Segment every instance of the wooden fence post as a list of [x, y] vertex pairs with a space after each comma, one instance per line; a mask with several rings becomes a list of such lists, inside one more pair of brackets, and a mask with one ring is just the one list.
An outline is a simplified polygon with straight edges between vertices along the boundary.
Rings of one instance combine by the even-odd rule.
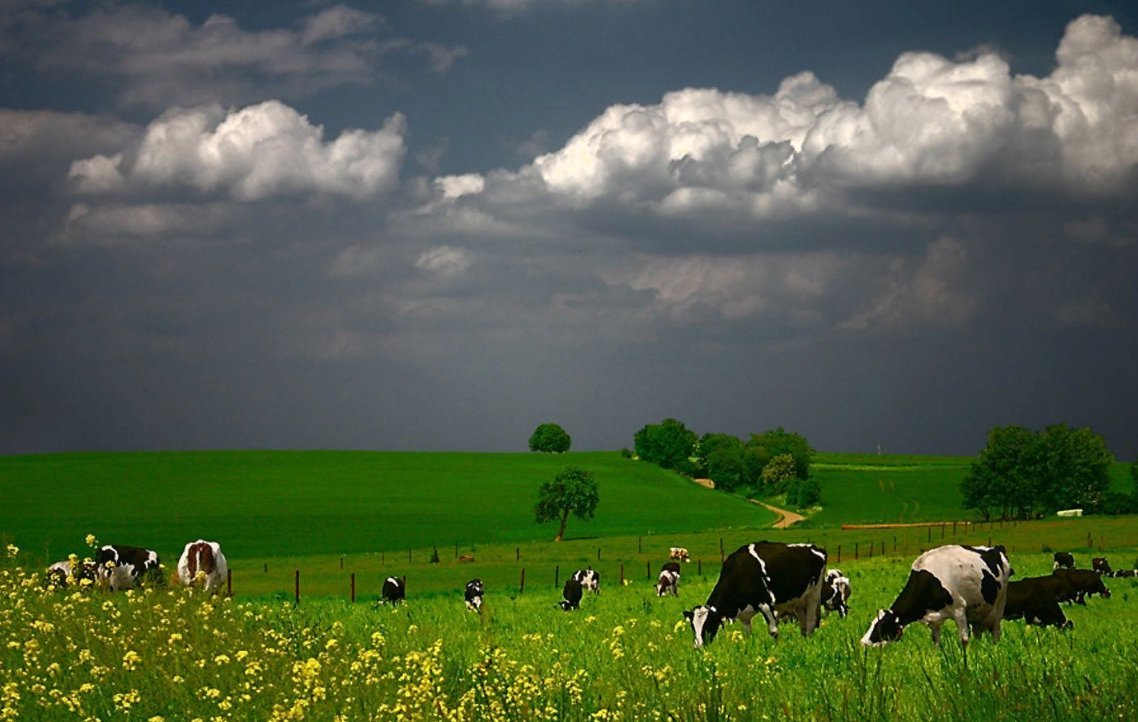
[[350, 574], [351, 583], [351, 602], [354, 604], [356, 600], [356, 576], [354, 572]]
[[519, 594], [524, 593], [525, 577], [525, 569], [523, 566], [520, 573]]
[[624, 563], [622, 562], [620, 566], [620, 584], [623, 588], [624, 584]]
[[601, 551], [602, 553], [601, 547], [598, 547], [597, 552], [597, 560], [600, 561], [601, 559]]
[[264, 563], [263, 568], [264, 566], [264, 573], [267, 574], [268, 572], [268, 567], [267, 563]]
[[343, 570], [344, 568], [344, 557], [342, 554], [339, 561], [340, 565], [340, 569]]
[[881, 545], [881, 550], [880, 555], [883, 556], [885, 555], [885, 542], [886, 541], [882, 540]]
[[227, 596], [232, 596], [232, 568], [227, 568]]
[[638, 537], [638, 553], [642, 553], [642, 537]]
[[300, 600], [300, 571], [298, 568], [295, 572], [295, 604], [299, 606]]
[[646, 561], [646, 578], [651, 579], [651, 563], [650, 561]]
[[555, 565], [555, 585], [554, 583], [555, 588], [559, 588], [559, 565]]
[[516, 561], [520, 561], [520, 546], [519, 546], [517, 547], [516, 548]]
[[702, 559], [698, 559], [700, 560], [697, 560], [697, 572], [701, 577], [702, 575]]
[[837, 553], [837, 563], [840, 564], [841, 562], [841, 546], [839, 543]]

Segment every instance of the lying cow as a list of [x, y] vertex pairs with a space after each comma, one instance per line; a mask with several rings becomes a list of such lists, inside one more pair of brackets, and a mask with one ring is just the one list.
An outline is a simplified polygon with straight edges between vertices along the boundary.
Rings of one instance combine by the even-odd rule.
[[158, 555], [155, 551], [133, 546], [111, 544], [100, 547], [96, 552], [95, 565], [96, 580], [100, 585], [113, 591], [128, 589], [144, 582], [164, 583], [161, 563]]
[[177, 569], [179, 579], [184, 586], [188, 587], [200, 584], [204, 591], [211, 594], [219, 591], [227, 582], [228, 570], [227, 561], [218, 543], [199, 539], [186, 544], [179, 560]]
[[1075, 568], [1075, 561], [1073, 555], [1067, 552], [1055, 552], [1053, 555], [1053, 569], [1061, 569], [1059, 568], [1071, 569]]
[[591, 591], [595, 594], [599, 594], [599, 573], [590, 567], [586, 569], [575, 571], [572, 576], [583, 588]]
[[747, 634], [751, 634], [751, 620], [757, 614], [762, 614], [771, 637], [778, 638], [778, 614], [796, 616], [803, 636], [810, 636], [817, 626], [822, 584], [826, 571], [827, 556], [825, 550], [806, 544], [786, 544], [761, 541], [740, 547], [725, 558], [719, 578], [706, 603], [683, 613], [691, 625], [697, 649], [712, 641], [723, 624], [738, 619]]
[[678, 596], [678, 585], [680, 578], [680, 572], [673, 569], [669, 569], [667, 565], [659, 573], [656, 589], [657, 596], [662, 597], [669, 593], [674, 596]]
[[480, 579], [476, 578], [469, 581], [466, 585], [464, 595], [466, 605], [469, 610], [480, 613], [483, 601], [484, 587]]
[[850, 580], [839, 570], [833, 569], [828, 572], [822, 586], [821, 597], [821, 607], [830, 611], [836, 611], [844, 619], [848, 613], [848, 600], [851, 594]]
[[1008, 582], [1004, 619], [1024, 619], [1027, 625], [1053, 625], [1061, 629], [1073, 628], [1073, 622], [1067, 619], [1059, 604], [1059, 599], [1070, 589], [1065, 579], [1054, 575]]
[[405, 600], [405, 584], [403, 580], [392, 575], [385, 580], [381, 590], [381, 598], [380, 603], [386, 604], [397, 605]]
[[64, 588], [72, 584], [81, 585], [84, 579], [93, 584], [96, 578], [96, 564], [90, 560], [79, 561], [74, 558], [53, 563], [45, 572], [44, 584], [54, 586], [58, 588]]
[[947, 545], [925, 552], [914, 561], [907, 583], [889, 609], [880, 611], [861, 640], [862, 645], [877, 646], [899, 639], [905, 626], [920, 620], [930, 627], [934, 644], [940, 644], [940, 626], [950, 618], [956, 621], [962, 645], [966, 646], [969, 640], [969, 624], [973, 633], [989, 631], [997, 642], [1000, 637], [1000, 624], [1004, 611], [1009, 578], [1013, 573], [1002, 546], [982, 547]]
[[578, 609], [581, 601], [583, 590], [581, 583], [574, 577], [567, 579], [563, 588], [563, 599], [558, 604], [563, 611], [569, 611]]
[[671, 547], [669, 553], [669, 559], [672, 561], [690, 562], [690, 557], [689, 553], [686, 548], [678, 547]]
[[1053, 571], [1053, 575], [1062, 578], [1067, 583], [1068, 588], [1059, 601], [1066, 602], [1072, 602], [1082, 605], [1086, 604], [1086, 597], [1093, 594], [1098, 594], [1107, 599], [1112, 595], [1103, 582], [1100, 574], [1089, 570], [1069, 569], [1058, 569]]

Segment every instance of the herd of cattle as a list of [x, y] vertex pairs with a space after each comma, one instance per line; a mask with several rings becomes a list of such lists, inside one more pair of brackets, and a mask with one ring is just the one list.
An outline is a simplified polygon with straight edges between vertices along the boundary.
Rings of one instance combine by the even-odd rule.
[[[860, 642], [874, 647], [899, 639], [907, 625], [920, 621], [930, 627], [934, 643], [939, 643], [941, 625], [954, 620], [963, 646], [973, 636], [987, 631], [998, 642], [1002, 619], [1024, 619], [1027, 624], [1073, 628], [1059, 603], [1086, 604], [1086, 597], [1095, 594], [1111, 597], [1102, 577], [1135, 577], [1138, 570], [1113, 570], [1105, 557], [1093, 558], [1091, 570], [1077, 569], [1072, 554], [1056, 551], [1051, 575], [1010, 581], [1014, 573], [1003, 546], [946, 545], [924, 552], [912, 564], [909, 577], [891, 607], [878, 612]], [[723, 625], [737, 620], [749, 635], [753, 618], [761, 615], [771, 636], [778, 637], [779, 621], [796, 620], [804, 637], [813, 634], [824, 610], [846, 617], [851, 590], [850, 580], [838, 569], [827, 569], [827, 552], [812, 544], [789, 544], [761, 541], [742, 546], [725, 558], [718, 580], [706, 602], [682, 613], [691, 625], [696, 648], [711, 642]], [[47, 569], [47, 581], [59, 587], [85, 582], [113, 591], [128, 589], [145, 580], [163, 581], [159, 555], [150, 549], [106, 544], [97, 550], [95, 560], [57, 562]], [[180, 582], [216, 594], [227, 581], [227, 563], [218, 543], [200, 539], [186, 544], [176, 570]], [[576, 571], [566, 580], [558, 606], [566, 612], [578, 609], [585, 591], [600, 594], [600, 573], [590, 567]], [[687, 550], [673, 546], [655, 584], [656, 596], [678, 596], [682, 562], [691, 560]], [[406, 579], [388, 577], [381, 588], [380, 603], [399, 604], [406, 599]], [[463, 597], [468, 610], [481, 613], [485, 587], [477, 577], [466, 584]]]

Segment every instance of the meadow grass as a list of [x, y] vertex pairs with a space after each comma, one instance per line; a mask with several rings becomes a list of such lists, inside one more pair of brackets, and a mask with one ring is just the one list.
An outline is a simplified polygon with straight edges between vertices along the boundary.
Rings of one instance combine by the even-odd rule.
[[[914, 625], [897, 644], [869, 650], [857, 643], [877, 608], [889, 605], [904, 582], [910, 559], [870, 559], [844, 566], [853, 586], [850, 617], [827, 616], [815, 636], [804, 640], [790, 623], [775, 642], [760, 627], [748, 638], [737, 625], [727, 626], [710, 646], [697, 651], [681, 611], [705, 599], [715, 579], [682, 578], [679, 598], [656, 598], [647, 580], [606, 587], [571, 614], [556, 610], [554, 593], [511, 595], [489, 588], [482, 616], [465, 611], [459, 596], [426, 596], [393, 608], [328, 599], [294, 605], [274, 600], [209, 599], [180, 590], [154, 590], [124, 594], [48, 591], [12, 561], [0, 566], [0, 595], [10, 603], [0, 620], [0, 718], [175, 720], [354, 720], [358, 719], [551, 720], [663, 719], [674, 720], [849, 720], [1134, 719], [1138, 709], [1132, 690], [1138, 678], [1132, 652], [1138, 612], [1138, 581], [1109, 580], [1115, 596], [1067, 609], [1076, 628], [1063, 632], [1005, 621], [999, 645], [980, 637], [964, 653], [950, 624], [938, 649], [922, 625]], [[1050, 571], [1049, 554], [1018, 554], [1011, 559], [1021, 576]]]
[[515, 454], [359, 452], [252, 452], [244, 451], [60, 455], [0, 457], [0, 534], [18, 541], [29, 551], [57, 560], [73, 550], [86, 533], [94, 533], [103, 541], [149, 547], [165, 555], [179, 553], [186, 542], [200, 537], [221, 540], [228, 556], [257, 558], [277, 554], [342, 554], [489, 542], [522, 542], [553, 537], [554, 524], [536, 525], [533, 514], [538, 486], [572, 463], [594, 472], [600, 489], [600, 502], [593, 520], [570, 519], [569, 537], [601, 537], [624, 534], [763, 526], [775, 518], [769, 511], [726, 494], [711, 494], [683, 477], [648, 464], [622, 459], [617, 453]]

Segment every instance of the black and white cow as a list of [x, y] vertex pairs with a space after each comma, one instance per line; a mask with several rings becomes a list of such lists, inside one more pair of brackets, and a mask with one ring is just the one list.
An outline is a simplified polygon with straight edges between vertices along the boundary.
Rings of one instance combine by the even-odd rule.
[[1000, 624], [1005, 608], [1008, 581], [1013, 572], [1002, 546], [982, 547], [947, 545], [925, 552], [914, 561], [907, 583], [889, 609], [880, 611], [861, 640], [863, 645], [878, 646], [899, 639], [905, 626], [921, 620], [931, 628], [933, 644], [939, 644], [941, 625], [950, 618], [956, 621], [962, 646], [969, 642], [969, 625], [974, 634], [989, 630], [996, 642], [1000, 636]]
[[1053, 569], [1058, 569], [1062, 568], [1071, 569], [1075, 568], [1075, 561], [1073, 555], [1067, 552], [1055, 552], [1053, 555]]
[[1058, 569], [1053, 571], [1053, 575], [1062, 578], [1068, 586], [1067, 592], [1058, 600], [1065, 602], [1074, 602], [1084, 606], [1086, 597], [1093, 594], [1098, 594], [1105, 598], [1109, 598], [1111, 593], [1102, 580], [1102, 576], [1094, 571], [1075, 569]]
[[102, 546], [97, 550], [95, 559], [97, 583], [113, 591], [131, 589], [137, 584], [145, 581], [160, 584], [164, 582], [159, 556], [155, 551], [133, 546], [111, 544]]
[[592, 591], [595, 594], [599, 594], [599, 573], [590, 567], [583, 570], [577, 570], [573, 573], [572, 578], [578, 581], [582, 588]]
[[680, 576], [680, 572], [667, 568], [663, 568], [659, 574], [656, 589], [657, 596], [662, 597], [668, 594], [678, 597], [678, 587]]
[[1138, 570], [1134, 569], [1121, 569], [1114, 572], [1112, 576], [1118, 578], [1129, 578], [1138, 577]]
[[480, 579], [476, 578], [469, 581], [466, 585], [464, 595], [466, 605], [468, 609], [480, 613], [483, 600], [484, 588], [483, 583]]
[[558, 604], [563, 611], [569, 611], [578, 609], [582, 598], [583, 590], [581, 583], [574, 577], [567, 579], [563, 588], [563, 599]]
[[849, 579], [839, 569], [833, 569], [828, 571], [822, 586], [821, 599], [821, 606], [830, 611], [837, 611], [844, 619], [848, 613], [848, 601], [852, 591]]
[[1064, 579], [1053, 575], [1009, 582], [1003, 619], [1013, 620], [1023, 618], [1028, 625], [1053, 625], [1061, 629], [1073, 628], [1073, 623], [1067, 619], [1059, 604], [1059, 600], [1066, 592], [1069, 587]]
[[84, 579], [93, 584], [96, 579], [96, 567], [94, 562], [90, 560], [79, 561], [75, 560], [65, 560], [54, 563], [46, 570], [44, 585], [52, 585], [58, 588], [65, 588], [70, 584], [81, 585]]
[[788, 544], [760, 541], [741, 547], [726, 557], [718, 580], [705, 604], [682, 613], [691, 625], [696, 648], [712, 641], [723, 624], [738, 618], [747, 634], [751, 633], [751, 618], [761, 613], [772, 637], [778, 638], [778, 613], [797, 617], [803, 636], [810, 636], [817, 627], [822, 585], [826, 570], [827, 556], [825, 550], [808, 544]]
[[1097, 557], [1092, 559], [1092, 570], [1097, 573], [1108, 576], [1114, 576], [1114, 571], [1105, 557]]
[[401, 578], [390, 576], [384, 582], [381, 591], [381, 603], [397, 605], [405, 600], [405, 582]]

